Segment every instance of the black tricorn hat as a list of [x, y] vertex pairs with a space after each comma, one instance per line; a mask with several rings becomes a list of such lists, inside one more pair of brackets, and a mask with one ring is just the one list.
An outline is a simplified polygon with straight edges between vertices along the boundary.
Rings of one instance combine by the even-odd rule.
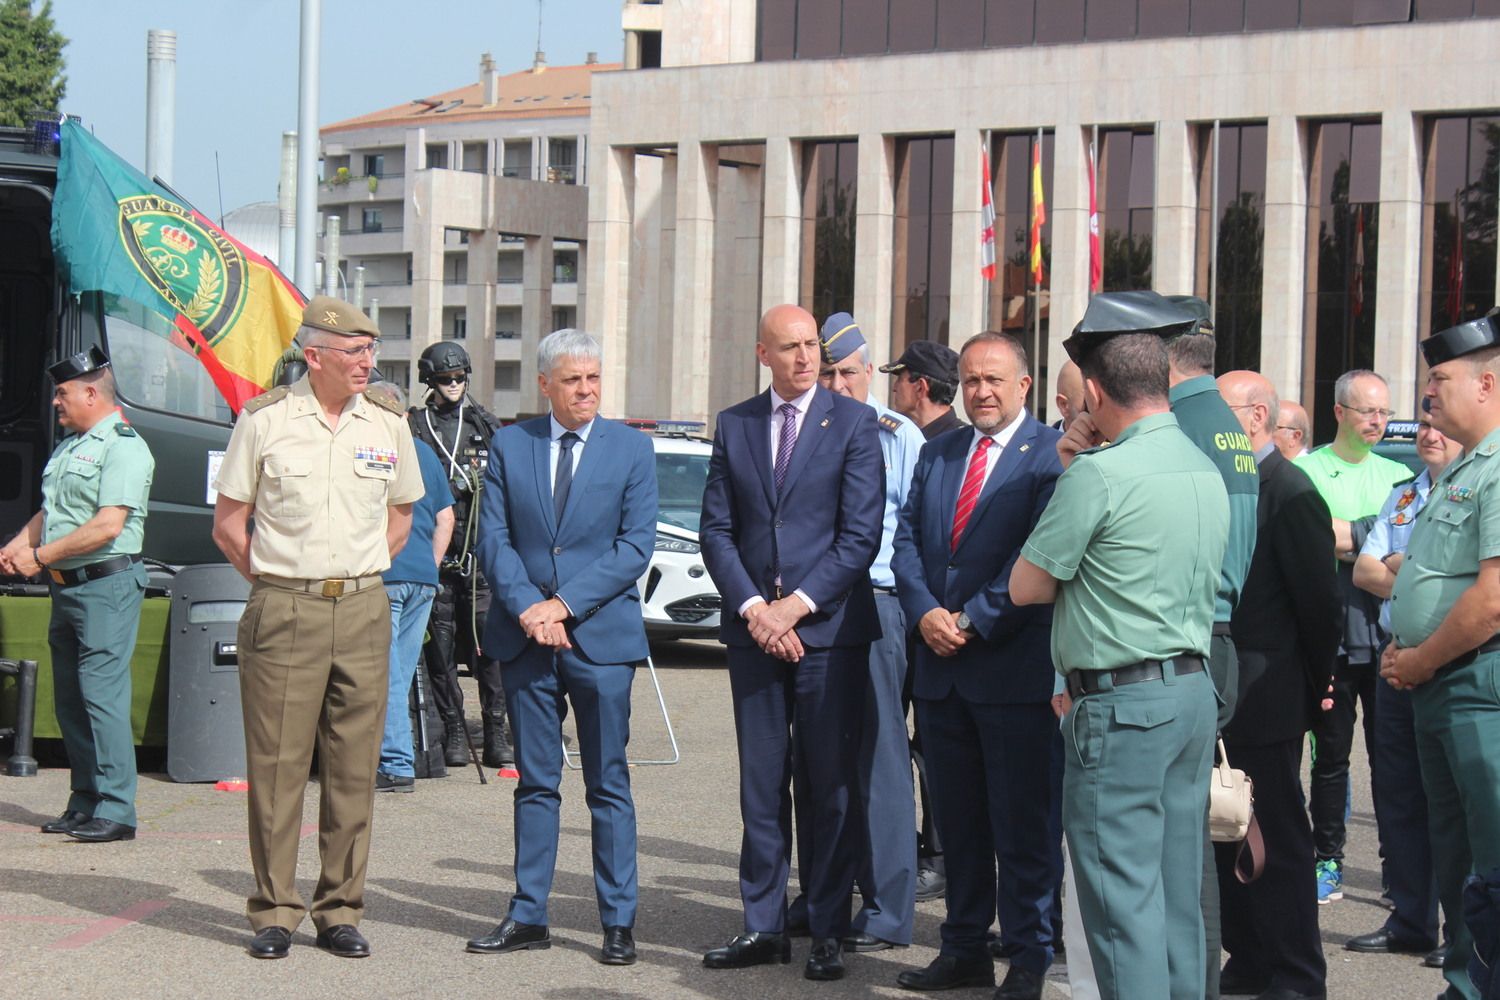
[[1435, 366], [1480, 350], [1500, 345], [1500, 327], [1494, 310], [1488, 315], [1438, 332], [1421, 343], [1421, 349], [1428, 365]]
[[60, 384], [111, 365], [109, 358], [96, 346], [91, 346], [87, 351], [74, 354], [55, 363], [48, 368], [48, 373], [55, 384]]
[[1078, 364], [1107, 340], [1123, 334], [1148, 333], [1169, 337], [1194, 331], [1200, 321], [1196, 312], [1174, 302], [1154, 291], [1140, 290], [1097, 294], [1091, 299], [1083, 318], [1062, 345], [1071, 359]]

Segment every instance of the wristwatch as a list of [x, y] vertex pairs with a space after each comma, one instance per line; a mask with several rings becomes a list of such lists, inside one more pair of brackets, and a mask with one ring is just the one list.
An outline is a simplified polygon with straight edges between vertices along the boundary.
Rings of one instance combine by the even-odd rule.
[[961, 631], [973, 631], [972, 621], [966, 611], [960, 611], [955, 620], [956, 627]]

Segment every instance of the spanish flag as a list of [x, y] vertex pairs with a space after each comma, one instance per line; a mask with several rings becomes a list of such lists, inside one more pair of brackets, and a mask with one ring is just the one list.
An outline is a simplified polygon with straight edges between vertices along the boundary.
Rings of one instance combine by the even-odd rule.
[[72, 119], [61, 126], [62, 149], [54, 202], [51, 238], [60, 271], [70, 292], [100, 291], [129, 299], [168, 318], [182, 338], [181, 346], [198, 357], [231, 409], [237, 414], [245, 402], [270, 386], [276, 361], [296, 335], [305, 299], [272, 263], [226, 234], [174, 192], [147, 179]]
[[1041, 142], [1036, 140], [1033, 144], [1031, 191], [1030, 264], [1030, 273], [1035, 286], [1040, 287], [1044, 280], [1044, 268], [1042, 250], [1042, 228], [1046, 220], [1041, 163]]

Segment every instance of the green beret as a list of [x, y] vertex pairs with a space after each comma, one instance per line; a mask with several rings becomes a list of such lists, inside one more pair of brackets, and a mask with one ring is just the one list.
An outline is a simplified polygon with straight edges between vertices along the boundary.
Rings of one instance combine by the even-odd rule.
[[363, 336], [380, 337], [380, 330], [361, 310], [349, 303], [329, 296], [320, 295], [312, 298], [304, 310], [301, 322], [305, 326], [344, 336]]

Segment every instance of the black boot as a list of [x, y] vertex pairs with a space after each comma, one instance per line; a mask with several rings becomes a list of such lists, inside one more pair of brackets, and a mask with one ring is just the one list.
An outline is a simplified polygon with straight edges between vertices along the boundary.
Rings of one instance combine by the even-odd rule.
[[464, 721], [460, 713], [444, 717], [445, 738], [444, 743], [444, 758], [447, 766], [463, 766], [469, 763], [469, 754], [463, 729]]
[[486, 715], [484, 719], [484, 737], [483, 762], [486, 767], [509, 768], [515, 766], [515, 757], [506, 716], [503, 712]]

